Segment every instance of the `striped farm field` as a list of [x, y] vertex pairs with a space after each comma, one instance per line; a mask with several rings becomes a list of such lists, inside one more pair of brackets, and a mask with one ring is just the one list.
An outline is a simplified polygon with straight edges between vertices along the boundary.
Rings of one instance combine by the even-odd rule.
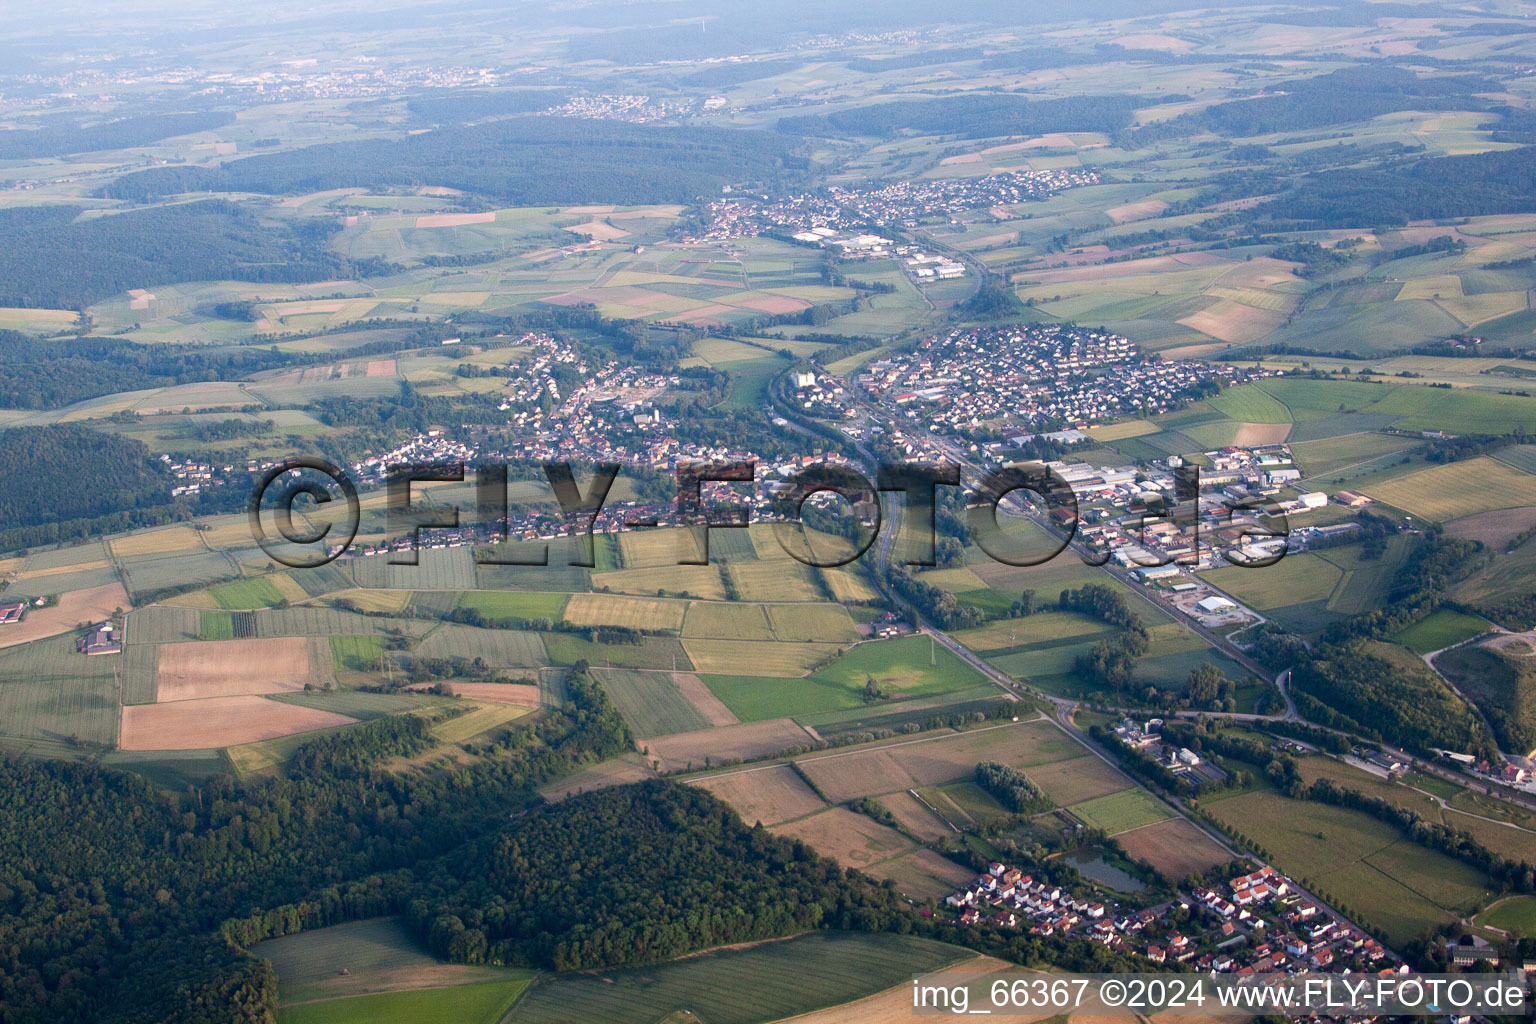
[[706, 789], [733, 806], [745, 823], [761, 823], [769, 826], [824, 810], [828, 806], [806, 784], [790, 765], [782, 764], [750, 772], [736, 772], [699, 779], [694, 784]]
[[435, 629], [422, 640], [414, 652], [423, 657], [457, 657], [469, 660], [481, 658], [490, 666], [498, 668], [536, 668], [548, 662], [543, 642], [539, 634], [531, 632], [483, 629], [453, 624], [444, 624]]
[[780, 1020], [831, 1007], [835, 1014], [824, 1019], [863, 1024], [896, 1019], [884, 1006], [879, 1016], [862, 1016], [858, 1005], [845, 1006], [898, 985], [910, 1004], [910, 977], [975, 957], [971, 951], [911, 936], [821, 931], [791, 939], [713, 951], [654, 966], [596, 972], [566, 972], [539, 981], [513, 1009], [505, 1024], [566, 1024], [571, 1021], [642, 1022], [745, 1024]]
[[845, 604], [875, 601], [879, 598], [879, 594], [866, 580], [863, 576], [845, 569], [820, 569], [820, 574], [835, 600]]
[[564, 621], [577, 626], [612, 626], [645, 631], [677, 631], [682, 629], [687, 604], [681, 601], [602, 594], [577, 594], [571, 596], [564, 610]]
[[741, 600], [772, 602], [808, 602], [817, 600], [822, 596], [809, 577], [805, 566], [797, 562], [777, 561], [762, 561], [731, 565], [728, 570]]
[[838, 605], [769, 605], [766, 609], [769, 621], [777, 638], [782, 641], [850, 642], [859, 639], [858, 629], [845, 609]]
[[[234, 581], [210, 588], [208, 592], [219, 608], [234, 610], [246, 610], [275, 607], [293, 599], [289, 595], [285, 595], [271, 579], [264, 577]], [[300, 590], [300, 600], [307, 596]]]
[[410, 602], [412, 595], [410, 591], [396, 590], [371, 590], [355, 589], [341, 592], [335, 595], [338, 600], [344, 600], [361, 611], [394, 614], [402, 613]]
[[693, 559], [698, 557], [698, 548], [691, 531], [679, 529], [627, 531], [617, 535], [625, 568], [638, 569], [678, 565], [681, 554]]
[[649, 568], [629, 569], [593, 574], [591, 578], [593, 590], [652, 596], [661, 594], [693, 597], [712, 600], [724, 600], [727, 595], [720, 573], [720, 567], [715, 565], [695, 566], [666, 565]]
[[761, 605], [718, 602], [694, 602], [689, 605], [683, 628], [683, 636], [704, 639], [773, 640], [775, 636]]
[[132, 534], [109, 541], [113, 555], [118, 558], [147, 555], [155, 555], [203, 547], [198, 533], [190, 527], [179, 526], [164, 529]]
[[1297, 466], [1309, 477], [1321, 476], [1376, 459], [1380, 459], [1410, 447], [1413, 443], [1410, 439], [1372, 432], [1367, 432], [1326, 439], [1291, 443], [1290, 448]]
[[513, 591], [471, 591], [460, 594], [456, 607], [475, 611], [489, 619], [520, 619], [543, 618], [553, 621], [562, 616], [569, 598], [568, 594]]
[[617, 668], [594, 669], [594, 674], [636, 736], [642, 739], [709, 728], [712, 724], [685, 695], [669, 672]]
[[1367, 496], [1432, 522], [1443, 522], [1497, 509], [1536, 505], [1536, 477], [1492, 458], [1481, 457], [1436, 466], [1377, 484], [1365, 485], [1362, 490]]
[[686, 638], [681, 642], [696, 671], [702, 674], [777, 676], [787, 677], [802, 676], [835, 657], [841, 648], [833, 644], [773, 642], [718, 639]]

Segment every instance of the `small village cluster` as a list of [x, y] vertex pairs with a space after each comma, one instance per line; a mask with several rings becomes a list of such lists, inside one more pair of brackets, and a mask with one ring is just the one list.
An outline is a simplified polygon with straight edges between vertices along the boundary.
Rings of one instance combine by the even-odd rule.
[[1166, 412], [1189, 400], [1201, 386], [1245, 382], [1251, 373], [1235, 367], [1144, 357], [1129, 339], [1109, 332], [1066, 324], [1034, 324], [959, 329], [924, 340], [913, 352], [872, 362], [856, 380], [870, 396], [902, 408], [906, 417], [929, 431], [968, 440], [979, 434], [1085, 425], [1127, 414], [1148, 416]]
[[1331, 972], [1364, 969], [1406, 971], [1400, 960], [1380, 944], [1299, 891], [1290, 880], [1267, 866], [1232, 879], [1219, 890], [1200, 886], [1158, 906], [1137, 910], [1124, 909], [1107, 897], [1077, 895], [1056, 883], [1036, 879], [1019, 868], [993, 861], [986, 872], [943, 900], [964, 924], [1026, 929], [1032, 935], [1084, 937], [1120, 952], [1138, 953], [1155, 962], [1187, 963], [1202, 971], [1233, 974]]
[[775, 232], [801, 233], [828, 230], [835, 236], [860, 235], [867, 225], [903, 227], [956, 219], [960, 214], [980, 209], [991, 210], [1002, 220], [1016, 216], [1008, 207], [1033, 200], [1042, 200], [1067, 189], [1100, 183], [1098, 172], [1078, 167], [1052, 170], [1016, 170], [981, 176], [903, 180], [871, 189], [834, 186], [811, 192], [783, 195], [766, 192], [729, 192], [709, 206], [709, 225], [698, 235], [684, 241], [720, 241]]

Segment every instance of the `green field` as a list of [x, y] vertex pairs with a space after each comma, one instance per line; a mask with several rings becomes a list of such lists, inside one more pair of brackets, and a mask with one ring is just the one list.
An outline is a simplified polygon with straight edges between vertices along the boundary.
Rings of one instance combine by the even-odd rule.
[[600, 1021], [604, 1024], [657, 1024], [662, 1021], [705, 1021], [709, 1024], [759, 1024], [850, 1002], [909, 981], [912, 976], [970, 958], [970, 951], [924, 939], [899, 935], [820, 932], [796, 938], [710, 953], [650, 967], [541, 976], [515, 1008], [506, 1024], [571, 1024]]
[[350, 671], [359, 672], [379, 671], [383, 662], [384, 650], [381, 638], [374, 636], [340, 636], [329, 638], [336, 672]]
[[1305, 801], [1295, 801], [1274, 792], [1254, 792], [1206, 803], [1210, 814], [1264, 848], [1278, 868], [1343, 903], [1366, 922], [1384, 930], [1392, 943], [1399, 944], [1439, 924], [1462, 917], [1489, 896], [1488, 880], [1473, 869], [1440, 853], [1410, 843], [1398, 830], [1358, 811]]
[[769, 621], [777, 638], [782, 641], [813, 641], [846, 642], [859, 639], [858, 630], [845, 609], [836, 605], [771, 605], [766, 608]]
[[643, 739], [663, 735], [709, 728], [711, 724], [687, 698], [672, 679], [669, 673], [620, 668], [596, 669], [595, 674], [636, 737]]
[[377, 1024], [383, 1020], [393, 1024], [498, 1024], [528, 986], [530, 981], [523, 979], [462, 985], [447, 988], [400, 991], [303, 1004], [278, 1010], [278, 1024]]
[[727, 638], [745, 640], [774, 640], [775, 636], [761, 605], [717, 602], [694, 602], [689, 605], [683, 627], [683, 636], [693, 638]]
[[197, 613], [199, 617], [198, 635], [197, 639], [208, 641], [213, 641], [234, 639], [234, 630], [232, 617], [228, 612], [209, 610], [204, 609]]
[[647, 669], [692, 671], [693, 665], [680, 643], [673, 638], [645, 637], [640, 644], [619, 643], [613, 644], [595, 643], [575, 634], [551, 633], [543, 637], [550, 661], [556, 664], [571, 665], [583, 660], [596, 667], [606, 666]]
[[1143, 788], [1133, 788], [1073, 805], [1066, 810], [1089, 827], [1099, 829], [1111, 836], [1173, 817], [1173, 813], [1164, 805], [1149, 795]]
[[1491, 906], [1475, 919], [1476, 924], [1499, 929], [1508, 932], [1517, 932], [1526, 937], [1536, 936], [1536, 897], [1526, 896], [1517, 896], [1500, 901]]
[[475, 611], [489, 619], [523, 619], [542, 618], [558, 622], [569, 598], [568, 594], [554, 593], [499, 591], [471, 591], [460, 594], [456, 607]]
[[[932, 644], [926, 636], [913, 636], [863, 643], [851, 647], [831, 663], [805, 677], [775, 677], [750, 675], [710, 674], [700, 676], [713, 693], [743, 722], [865, 708], [873, 714], [881, 710], [898, 711], [904, 701], [935, 697], [962, 690], [973, 691], [988, 684], [984, 676], [943, 647]], [[870, 678], [887, 694], [886, 699], [866, 700], [865, 687]]]
[[1426, 654], [1453, 646], [1493, 629], [1493, 625], [1481, 617], [1441, 608], [1424, 619], [1390, 637], [1393, 642], [1401, 644], [1420, 654]]
[[0, 650], [0, 735], [60, 739], [75, 737], [88, 742], [109, 745], [115, 741], [118, 722], [118, 685], [113, 672], [120, 667], [118, 656], [89, 657], [75, 653], [73, 635], [64, 635]]
[[276, 607], [286, 603], [285, 597], [268, 578], [253, 578], [226, 583], [210, 588], [209, 593], [221, 609], [244, 610]]
[[1277, 563], [1259, 568], [1230, 566], [1203, 573], [1203, 578], [1240, 601], [1262, 611], [1328, 599], [1344, 574], [1337, 566], [1310, 552], [1287, 555]]

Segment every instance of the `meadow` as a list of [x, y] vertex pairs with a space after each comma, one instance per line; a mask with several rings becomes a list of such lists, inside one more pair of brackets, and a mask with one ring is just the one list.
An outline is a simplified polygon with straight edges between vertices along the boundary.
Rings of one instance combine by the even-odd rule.
[[509, 1016], [506, 1024], [566, 1024], [571, 1021], [603, 1021], [612, 1024], [655, 1024], [659, 1021], [696, 1019], [714, 1024], [761, 1024], [856, 1000], [910, 980], [913, 975], [972, 958], [968, 950], [906, 935], [819, 932], [795, 938], [712, 952], [650, 967], [541, 976]]
[[[765, 673], [764, 656], [757, 655], [757, 648], [799, 648], [807, 645], [718, 642], [742, 653], [739, 661], [728, 663], [757, 671], [756, 675], [708, 671], [714, 661], [695, 662], [707, 687], [742, 721], [753, 721], [864, 707], [874, 704], [895, 706], [897, 702], [973, 689], [986, 683], [986, 678], [944, 648], [931, 644], [925, 636], [859, 643], [806, 676], [776, 677]], [[870, 701], [864, 690], [871, 679], [888, 696]], [[816, 645], [812, 653], [825, 655], [837, 649]]]
[[278, 1024], [370, 1024], [382, 1020], [397, 1024], [498, 1024], [517, 1001], [529, 984], [528, 978], [514, 980], [466, 984], [443, 989], [419, 989], [345, 998], [280, 1008], [277, 1016]]
[[1141, 788], [1133, 788], [1070, 806], [1068, 812], [1090, 827], [1099, 829], [1112, 836], [1174, 817], [1170, 810]]
[[1279, 869], [1342, 900], [1366, 922], [1384, 930], [1390, 943], [1401, 943], [1437, 925], [1463, 916], [1489, 897], [1488, 880], [1474, 870], [1440, 853], [1411, 844], [1394, 828], [1356, 811], [1291, 799], [1272, 792], [1255, 792], [1203, 803], [1210, 815], [1264, 847]]
[[1390, 638], [1393, 642], [1401, 644], [1422, 655], [1453, 646], [1493, 629], [1492, 624], [1479, 616], [1458, 612], [1448, 609], [1439, 609], [1426, 618], [1395, 634]]

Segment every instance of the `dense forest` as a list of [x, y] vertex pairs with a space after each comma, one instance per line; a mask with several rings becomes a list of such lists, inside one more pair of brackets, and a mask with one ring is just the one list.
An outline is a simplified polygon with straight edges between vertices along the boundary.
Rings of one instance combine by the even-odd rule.
[[[1279, 197], [1254, 208], [1253, 217], [1322, 227], [1401, 226], [1413, 220], [1453, 218], [1501, 213], [1536, 211], [1536, 149], [1529, 148], [1460, 156], [1404, 159], [1372, 168], [1356, 168], [1321, 171], [1301, 177]], [[1274, 190], [1273, 178], [1253, 178], [1243, 189], [1256, 196]]]
[[300, 229], [262, 223], [249, 211], [229, 202], [214, 200], [77, 219], [83, 210], [72, 206], [18, 207], [0, 210], [0, 233], [7, 241], [0, 249], [0, 306], [77, 309], [128, 290], [191, 281], [233, 279], [260, 282], [305, 282], [352, 276], [357, 270], [322, 245], [334, 225], [322, 218]]
[[198, 348], [138, 343], [102, 337], [44, 340], [11, 331], [0, 331], [0, 348], [6, 355], [0, 363], [0, 408], [25, 409], [55, 409], [101, 395], [191, 382], [243, 379], [256, 372], [314, 360], [314, 356], [300, 356], [255, 346], [202, 347]]
[[1536, 750], [1536, 663], [1521, 653], [1506, 653], [1486, 643], [1452, 649], [1441, 654], [1435, 660], [1435, 665], [1459, 690], [1482, 710], [1502, 749], [1521, 754]]
[[172, 479], [140, 441], [109, 435], [74, 423], [48, 426], [10, 428], [5, 434], [6, 444], [0, 448], [0, 523], [7, 532], [21, 526], [56, 523], [107, 516], [143, 507], [168, 504]]
[[72, 123], [64, 124], [51, 121], [41, 128], [0, 131], [0, 160], [25, 160], [143, 146], [171, 137], [215, 129], [234, 122], [234, 114], [225, 112], [153, 114], [123, 118], [85, 127]]
[[789, 134], [817, 136], [888, 136], [902, 130], [974, 138], [1038, 134], [1063, 131], [1116, 133], [1131, 124], [1136, 109], [1146, 103], [1144, 98], [1116, 93], [1098, 96], [1077, 96], [1058, 99], [1033, 99], [1012, 95], [969, 95], [930, 100], [903, 100], [858, 107], [829, 114], [788, 117], [777, 122], [780, 130]]
[[1388, 649], [1373, 646], [1372, 641], [1354, 641], [1320, 646], [1292, 672], [1292, 686], [1302, 711], [1308, 718], [1329, 726], [1376, 737], [1425, 754], [1437, 748], [1488, 756], [1496, 753], [1490, 740], [1474, 713], [1425, 667], [1407, 663], [1407, 657], [1387, 659]]
[[428, 894], [412, 903], [410, 918], [439, 956], [463, 963], [498, 962], [564, 969], [657, 962], [716, 945], [765, 939], [810, 929], [867, 900], [866, 887], [849, 881], [835, 862], [823, 860], [802, 843], [745, 826], [735, 812], [707, 791], [661, 781], [590, 793], [535, 812], [443, 861], [425, 885]]
[[327, 144], [233, 161], [216, 168], [162, 167], [127, 175], [103, 187], [102, 195], [142, 202], [189, 191], [291, 193], [347, 187], [432, 184], [476, 193], [513, 205], [596, 203], [690, 203], [733, 182], [771, 180], [806, 165], [791, 153], [790, 140], [773, 133], [704, 128], [650, 127], [617, 122], [547, 117], [519, 117], [471, 127], [443, 129], [401, 138]]
[[1403, 110], [1484, 110], [1489, 104], [1474, 94], [1501, 91], [1499, 84], [1480, 76], [1463, 75], [1422, 78], [1407, 69], [1387, 65], [1349, 67], [1310, 78], [1286, 82], [1269, 91], [1254, 96], [1220, 103], [1135, 132], [1137, 143], [1146, 144], [1157, 139], [1183, 137], [1206, 131], [1239, 138], [1353, 123]]
[[[579, 668], [569, 682], [569, 702], [533, 724], [473, 750], [453, 773], [396, 773], [381, 767], [389, 757], [418, 753], [432, 744], [429, 720], [415, 715], [385, 718], [307, 744], [280, 777], [239, 782], [220, 776], [183, 795], [159, 791], [135, 775], [72, 763], [0, 759], [0, 1002], [7, 1024], [110, 1021], [137, 1024], [203, 1024], [207, 1021], [269, 1023], [273, 983], [270, 968], [231, 945], [229, 936], [245, 944], [301, 927], [304, 921], [273, 910], [313, 897], [311, 920], [332, 923], [370, 914], [400, 912], [411, 887], [411, 869], [503, 827], [543, 781], [628, 747], [627, 729], [599, 687]], [[368, 897], [340, 895], [347, 884], [375, 875]]]

